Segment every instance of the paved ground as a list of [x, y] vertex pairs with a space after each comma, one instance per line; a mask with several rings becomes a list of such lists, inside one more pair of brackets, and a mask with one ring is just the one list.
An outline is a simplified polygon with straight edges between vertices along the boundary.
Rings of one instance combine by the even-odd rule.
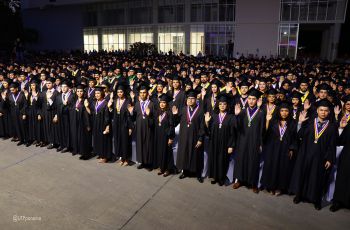
[[[316, 212], [310, 204], [293, 205], [292, 197], [284, 196], [277, 198], [263, 192], [257, 195], [244, 188], [234, 191], [229, 187], [221, 187], [208, 183], [200, 184], [194, 179], [179, 180], [176, 176], [165, 178], [159, 176], [154, 172], [138, 170], [134, 166], [128, 167], [121, 167], [116, 164], [98, 164], [96, 160], [82, 161], [68, 153], [62, 154], [52, 150], [33, 147], [18, 147], [8, 141], [0, 140], [0, 219], [1, 229], [75, 229], [202, 229], [298, 229], [302, 228], [315, 229], [350, 229], [350, 210], [343, 210], [333, 214], [326, 208]], [[40, 217], [42, 220], [21, 220], [21, 216], [32, 217]], [[14, 215], [18, 215], [18, 220], [14, 221]]]

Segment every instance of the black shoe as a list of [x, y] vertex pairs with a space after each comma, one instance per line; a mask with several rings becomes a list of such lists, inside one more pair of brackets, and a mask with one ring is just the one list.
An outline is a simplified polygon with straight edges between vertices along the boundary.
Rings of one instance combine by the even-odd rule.
[[58, 147], [56, 151], [59, 152], [63, 150], [63, 147], [59, 146], [61, 147]]
[[49, 144], [46, 143], [41, 143], [40, 147], [45, 147]]
[[223, 186], [225, 183], [225, 182], [221, 180], [218, 182], [219, 186]]
[[52, 144], [51, 144], [46, 148], [49, 149], [54, 149], [56, 147]]
[[88, 160], [90, 158], [87, 156], [83, 155], [78, 158], [81, 160]]
[[301, 201], [300, 197], [296, 196], [295, 197], [293, 200], [294, 203], [297, 204], [301, 202]]
[[13, 139], [12, 137], [11, 142], [15, 142], [19, 140], [15, 138], [14, 138]]
[[322, 208], [320, 203], [316, 203], [315, 205], [314, 203], [314, 208], [317, 210], [321, 210], [321, 208]]
[[5, 140], [9, 139], [9, 137], [4, 137], [1, 139]]
[[198, 177], [197, 180], [200, 182], [198, 183], [203, 183], [204, 181], [202, 177]]
[[39, 147], [41, 147], [42, 143], [37, 142], [35, 145], [37, 147], [41, 146]]
[[17, 146], [23, 145], [25, 143], [21, 141], [17, 143]]
[[145, 167], [143, 166], [145, 165], [141, 164], [137, 166], [137, 169], [143, 169]]
[[330, 209], [331, 212], [335, 212], [339, 210], [340, 208], [341, 210], [341, 206], [338, 202], [334, 202], [331, 206]]
[[211, 184], [216, 184], [217, 183], [216, 180], [213, 180], [212, 179]]
[[[64, 153], [69, 152], [68, 148], [64, 148], [61, 152], [62, 153]], [[73, 154], [72, 153], [72, 155], [73, 155]], [[74, 153], [74, 155], [75, 155], [75, 154]]]
[[186, 176], [183, 172], [179, 177], [179, 179], [183, 179], [187, 177]]
[[31, 141], [30, 143], [29, 141], [26, 145], [26, 147], [28, 147], [32, 145]]

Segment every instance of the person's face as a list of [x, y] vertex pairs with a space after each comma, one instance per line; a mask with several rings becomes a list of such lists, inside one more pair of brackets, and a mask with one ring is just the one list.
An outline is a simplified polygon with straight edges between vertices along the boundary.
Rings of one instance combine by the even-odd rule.
[[124, 96], [124, 91], [122, 90], [117, 90], [117, 95], [119, 98], [123, 98]]
[[241, 86], [240, 89], [240, 91], [242, 95], [246, 95], [249, 89], [249, 87], [247, 86]]
[[344, 92], [347, 96], [348, 95], [350, 94], [350, 88], [348, 88], [344, 90]]
[[299, 104], [299, 99], [297, 98], [292, 98], [292, 103], [295, 107], [296, 106]]
[[62, 92], [64, 93], [68, 92], [68, 88], [69, 89], [67, 85], [62, 85], [61, 88]]
[[190, 85], [186, 85], [185, 91], [187, 91], [193, 88], [192, 87], [191, 85]]
[[269, 103], [274, 103], [276, 99], [276, 95], [269, 95], [268, 94], [267, 99]]
[[9, 85], [8, 82], [4, 81], [2, 83], [4, 87], [4, 88], [8, 88]]
[[11, 86], [10, 91], [12, 94], [16, 94], [18, 91], [18, 89], [14, 87], [12, 87]]
[[345, 110], [349, 112], [350, 112], [350, 101], [349, 101], [345, 103], [344, 106]]
[[194, 83], [198, 85], [199, 84], [201, 80], [197, 78], [195, 80], [194, 78]]
[[304, 83], [301, 83], [300, 85], [300, 89], [302, 92], [306, 92], [308, 88], [308, 84]]
[[318, 95], [320, 99], [323, 99], [327, 98], [328, 94], [328, 91], [326, 90], [320, 90], [318, 94]]
[[219, 111], [222, 112], [226, 111], [227, 109], [227, 103], [225, 102], [219, 102]]
[[328, 116], [330, 112], [329, 108], [327, 107], [321, 106], [317, 108], [317, 112], [318, 116], [322, 119], [326, 119]]
[[50, 82], [46, 82], [46, 86], [48, 89], [52, 89], [53, 87], [53, 83], [49, 81]]
[[190, 106], [194, 106], [196, 102], [196, 98], [194, 97], [188, 97], [187, 100], [187, 105]]
[[31, 86], [30, 87], [32, 91], [36, 91], [36, 85], [37, 84], [33, 83], [29, 85]]
[[254, 96], [248, 96], [247, 102], [250, 107], [255, 107], [257, 103], [257, 98]]
[[202, 75], [201, 77], [201, 81], [202, 83], [206, 83], [208, 81], [208, 77], [206, 75]]
[[260, 91], [265, 91], [266, 89], [266, 83], [264, 82], [259, 82], [259, 85], [258, 86]]
[[95, 99], [100, 100], [104, 97], [102, 97], [102, 92], [100, 91], [95, 91]]
[[164, 85], [158, 84], [156, 89], [157, 89], [158, 94], [159, 93], [162, 92], [164, 87], [162, 86]]
[[93, 88], [95, 85], [94, 81], [89, 81], [88, 85], [89, 85], [90, 88]]
[[180, 82], [177, 80], [173, 80], [173, 86], [175, 89], [179, 89], [180, 86]]
[[212, 85], [211, 87], [212, 93], [217, 93], [218, 92], [218, 88], [217, 85]]
[[166, 101], [160, 101], [159, 106], [162, 110], [166, 109], [167, 105]]
[[78, 98], [82, 98], [84, 93], [84, 90], [82, 89], [77, 89], [76, 94], [78, 97]]
[[43, 81], [46, 79], [46, 75], [45, 74], [41, 74], [40, 76], [40, 80]]
[[287, 108], [284, 108], [280, 109], [280, 116], [282, 119], [286, 119], [289, 115], [289, 110]]
[[147, 94], [148, 96], [147, 90], [143, 89], [145, 90], [140, 90], [139, 95], [141, 99], [142, 100], [146, 100], [147, 98]]

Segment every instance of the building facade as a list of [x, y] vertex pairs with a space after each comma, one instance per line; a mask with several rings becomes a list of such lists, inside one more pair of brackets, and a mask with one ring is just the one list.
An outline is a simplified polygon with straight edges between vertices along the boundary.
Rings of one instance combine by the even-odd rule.
[[142, 0], [117, 0], [113, 1], [91, 0], [41, 0], [31, 1], [23, 1], [23, 11], [24, 23], [26, 27], [36, 29], [39, 34], [39, 41], [35, 44], [31, 44], [29, 48], [42, 49], [82, 49], [86, 51], [99, 50], [111, 51], [128, 49], [134, 42], [144, 42], [156, 44], [160, 52], [167, 52], [171, 50], [176, 53], [182, 52], [191, 55], [213, 55], [224, 56], [228, 55], [231, 40], [234, 45], [234, 55], [281, 56], [296, 57], [298, 49], [298, 36], [300, 24], [320, 24], [325, 25], [322, 41], [322, 54], [324, 58], [332, 59], [336, 57], [337, 42], [339, 41], [341, 23], [345, 20], [347, 0]]

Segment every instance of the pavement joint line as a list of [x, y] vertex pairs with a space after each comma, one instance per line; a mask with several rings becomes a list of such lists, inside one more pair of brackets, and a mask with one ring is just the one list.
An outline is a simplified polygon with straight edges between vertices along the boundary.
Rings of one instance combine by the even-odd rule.
[[34, 153], [29, 156], [25, 158], [15, 162], [9, 165], [7, 165], [3, 167], [0, 168], [0, 171], [3, 171], [11, 167], [19, 164], [23, 162], [28, 159], [30, 159], [47, 151], [49, 150], [45, 150], [44, 148], [44, 150]]
[[152, 195], [152, 196], [147, 199], [134, 213], [134, 214], [130, 216], [130, 218], [118, 229], [120, 230], [124, 228], [139, 212], [140, 211], [157, 195], [165, 186], [166, 185], [169, 183], [172, 178], [174, 178], [175, 175], [172, 175], [169, 179], [164, 182]]

